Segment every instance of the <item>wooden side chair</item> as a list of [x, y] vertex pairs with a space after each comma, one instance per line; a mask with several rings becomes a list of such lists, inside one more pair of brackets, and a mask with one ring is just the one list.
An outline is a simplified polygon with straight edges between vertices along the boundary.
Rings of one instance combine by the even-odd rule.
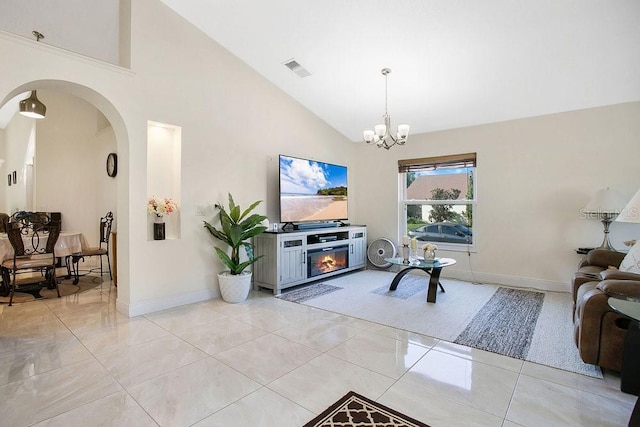
[[5, 213], [1, 212], [0, 213], [0, 233], [6, 233], [6, 223], [7, 223], [9, 219], [9, 215]]
[[[100, 275], [103, 276], [103, 257], [106, 257], [109, 275], [111, 280], [113, 280], [110, 260], [109, 255], [109, 246], [111, 230], [113, 219], [113, 213], [110, 211], [105, 214], [105, 216], [100, 218], [99, 229], [99, 243], [97, 247], [92, 247], [82, 248], [81, 253], [71, 255], [72, 264], [72, 268], [74, 276], [74, 284], [79, 283], [79, 261], [84, 259], [86, 257], [99, 257], [100, 261]], [[92, 269], [88, 271], [91, 272], [96, 269]]]
[[[60, 223], [51, 221], [47, 216], [23, 211], [14, 213], [5, 224], [7, 235], [13, 249], [13, 256], [0, 264], [0, 273], [6, 289], [8, 288], [10, 294], [9, 305], [11, 307], [16, 288], [20, 287], [17, 282], [17, 275], [24, 273], [40, 273], [44, 279], [35, 286], [42, 286], [43, 282], [50, 289], [56, 289], [59, 298], [60, 294], [56, 278], [56, 260], [54, 249], [60, 233]], [[34, 287], [33, 283], [25, 286]]]

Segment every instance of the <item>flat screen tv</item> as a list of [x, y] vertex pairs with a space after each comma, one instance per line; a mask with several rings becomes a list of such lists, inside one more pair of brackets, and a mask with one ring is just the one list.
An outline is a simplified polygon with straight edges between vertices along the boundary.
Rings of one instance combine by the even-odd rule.
[[347, 179], [347, 167], [313, 160], [280, 155], [279, 164], [280, 223], [320, 222], [348, 220]]

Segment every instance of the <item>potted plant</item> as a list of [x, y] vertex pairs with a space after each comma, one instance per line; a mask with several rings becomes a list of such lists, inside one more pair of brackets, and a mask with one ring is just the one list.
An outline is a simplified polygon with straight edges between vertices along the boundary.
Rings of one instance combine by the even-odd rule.
[[[220, 289], [222, 297], [225, 301], [235, 303], [244, 301], [247, 297], [251, 286], [251, 280], [252, 272], [243, 271], [261, 257], [254, 257], [253, 246], [248, 240], [264, 232], [267, 228], [262, 224], [266, 216], [251, 213], [261, 201], [256, 201], [243, 211], [240, 206], [235, 204], [233, 197], [229, 193], [228, 200], [228, 211], [220, 203], [214, 206], [219, 210], [218, 215], [221, 228], [217, 228], [205, 220], [204, 227], [217, 239], [225, 243], [231, 250], [231, 255], [227, 253], [228, 248], [223, 249], [215, 245], [216, 252], [222, 262], [229, 270], [218, 274]], [[240, 256], [241, 248], [245, 248], [246, 260], [241, 261]]]

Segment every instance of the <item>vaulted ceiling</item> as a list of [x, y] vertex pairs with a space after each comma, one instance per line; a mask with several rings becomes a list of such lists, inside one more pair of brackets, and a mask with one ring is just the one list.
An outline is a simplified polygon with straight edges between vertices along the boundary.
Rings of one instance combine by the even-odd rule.
[[[426, 0], [161, 0], [170, 7], [351, 140], [361, 140], [363, 131], [381, 122], [385, 106], [385, 82], [380, 70], [386, 66], [392, 70], [388, 77], [388, 109], [393, 125], [409, 123], [412, 134], [640, 100], [640, 1], [634, 0], [458, 0], [454, 1]], [[293, 58], [311, 74], [303, 79], [282, 64]]]
[[[380, 69], [387, 67], [392, 70], [388, 77], [388, 110], [393, 125], [409, 123], [413, 134], [640, 100], [640, 1], [632, 0], [325, 0], [160, 0], [351, 140], [361, 141], [363, 131], [381, 122], [385, 109], [385, 81]], [[99, 58], [106, 53], [99, 47], [104, 31], [85, 31], [78, 23], [79, 15], [105, 20], [99, 27], [117, 28], [117, 16], [110, 12], [96, 14], [85, 9], [95, 7], [80, 0], [35, 0], [26, 3], [19, 0], [0, 0], [1, 28], [29, 36], [32, 29], [49, 25], [44, 42], [60, 46], [63, 37], [81, 42], [78, 51], [91, 48]], [[303, 79], [282, 64], [293, 58], [311, 74]], [[76, 13], [49, 13], [53, 9], [71, 9]], [[117, 7], [117, 0], [108, 0], [109, 11]]]

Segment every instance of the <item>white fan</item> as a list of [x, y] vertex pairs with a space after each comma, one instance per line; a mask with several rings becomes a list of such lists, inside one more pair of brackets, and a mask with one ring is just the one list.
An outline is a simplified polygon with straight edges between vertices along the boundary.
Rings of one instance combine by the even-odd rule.
[[376, 267], [383, 268], [389, 268], [392, 264], [386, 261], [385, 262], [385, 258], [392, 258], [396, 256], [396, 248], [393, 242], [386, 238], [379, 238], [371, 243], [368, 248], [367, 253], [368, 258], [371, 263]]

